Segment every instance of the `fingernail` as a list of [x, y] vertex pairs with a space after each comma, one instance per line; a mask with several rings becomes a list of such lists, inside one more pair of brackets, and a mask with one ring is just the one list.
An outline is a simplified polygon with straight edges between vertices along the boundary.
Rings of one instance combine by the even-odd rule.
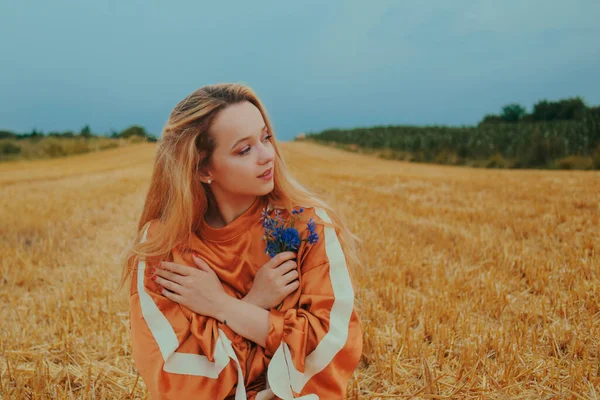
[[151, 273], [154, 273], [156, 270], [155, 266], [154, 268], [153, 266], [150, 270]]
[[193, 251], [192, 253], [194, 257], [195, 256], [196, 258], [200, 258], [199, 254], [197, 252]]
[[156, 275], [155, 275], [150, 278], [155, 281], [156, 279]]

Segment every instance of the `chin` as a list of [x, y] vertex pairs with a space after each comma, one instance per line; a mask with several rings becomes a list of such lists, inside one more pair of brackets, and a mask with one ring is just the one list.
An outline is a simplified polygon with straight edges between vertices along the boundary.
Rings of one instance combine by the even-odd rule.
[[271, 185], [269, 188], [262, 191], [257, 194], [259, 196], [263, 196], [268, 194], [272, 192], [274, 188], [274, 185]]

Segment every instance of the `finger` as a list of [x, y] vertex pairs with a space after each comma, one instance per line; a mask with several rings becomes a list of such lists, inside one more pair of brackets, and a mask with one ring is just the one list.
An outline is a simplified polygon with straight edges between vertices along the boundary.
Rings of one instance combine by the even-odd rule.
[[278, 267], [278, 271], [282, 274], [288, 273], [290, 271], [297, 269], [297, 264], [296, 262], [292, 260], [289, 260], [285, 262]]
[[154, 281], [161, 285], [161, 286], [170, 290], [178, 294], [182, 291], [181, 290], [182, 286], [176, 283], [160, 277], [159, 276], [155, 276]]
[[198, 265], [200, 269], [201, 269], [207, 272], [212, 271], [212, 270], [208, 265], [202, 258], [198, 257], [197, 257], [193, 254], [192, 253], [192, 257], [196, 265]]
[[288, 295], [299, 288], [300, 285], [299, 280], [294, 280], [284, 287]]
[[277, 267], [282, 263], [287, 260], [294, 259], [292, 258], [296, 257], [297, 253], [289, 251], [285, 251], [287, 252], [282, 252], [277, 254], [270, 260], [273, 264], [271, 265], [272, 269]]
[[186, 265], [179, 264], [172, 262], [164, 261], [159, 263], [160, 267], [165, 268], [178, 274], [185, 276], [190, 275], [194, 268]]
[[166, 289], [162, 289], [161, 292], [162, 295], [167, 298], [175, 302], [180, 303], [180, 302], [182, 299], [182, 297], [176, 293], [170, 292]]
[[153, 271], [156, 275], [157, 275], [161, 277], [170, 281], [178, 283], [180, 285], [184, 284], [183, 283], [184, 276], [173, 272], [163, 268], [158, 268]]
[[289, 283], [294, 280], [298, 278], [298, 271], [294, 269], [294, 270], [291, 271], [283, 275], [284, 281], [287, 283]]

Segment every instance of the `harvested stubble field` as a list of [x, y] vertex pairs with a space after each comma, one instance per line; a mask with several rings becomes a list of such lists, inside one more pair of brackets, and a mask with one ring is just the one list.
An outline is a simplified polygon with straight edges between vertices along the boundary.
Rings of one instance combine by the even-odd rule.
[[[566, 398], [587, 399], [600, 397], [600, 220], [600, 172], [588, 171], [487, 170], [389, 161], [308, 143], [281, 143], [287, 163], [299, 180], [331, 201], [347, 218], [350, 228], [364, 240], [360, 251], [364, 264], [354, 272], [357, 303], [364, 331], [364, 357], [349, 387], [349, 398], [472, 398], [509, 399]], [[116, 291], [120, 275], [119, 255], [131, 238], [150, 178], [155, 144], [144, 144], [68, 158], [0, 165], [1, 210], [0, 275], [0, 398], [143, 398], [147, 394], [132, 362], [129, 343], [127, 290]]]

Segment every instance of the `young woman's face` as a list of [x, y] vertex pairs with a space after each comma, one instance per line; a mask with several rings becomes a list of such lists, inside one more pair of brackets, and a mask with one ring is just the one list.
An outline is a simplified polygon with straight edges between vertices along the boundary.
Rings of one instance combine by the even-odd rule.
[[[216, 141], [216, 147], [213, 155], [211, 167], [208, 171], [212, 180], [210, 185], [213, 191], [218, 191], [227, 197], [234, 196], [262, 196], [272, 191], [274, 187], [274, 158], [275, 152], [271, 142], [271, 135], [259, 110], [251, 102], [243, 102], [228, 106], [217, 115], [210, 129], [212, 134]], [[270, 179], [260, 178], [258, 177], [271, 167]]]

